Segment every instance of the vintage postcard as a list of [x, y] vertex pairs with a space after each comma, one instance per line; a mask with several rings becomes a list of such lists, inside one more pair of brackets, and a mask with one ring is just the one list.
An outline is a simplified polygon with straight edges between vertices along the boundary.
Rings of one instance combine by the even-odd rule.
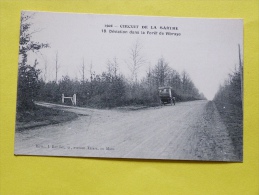
[[21, 15], [19, 46], [17, 108], [15, 136], [15, 155], [67, 156], [76, 157], [124, 158], [145, 159], [221, 161], [242, 162], [243, 158], [243, 46], [243, 19], [178, 18], [170, 17], [107, 15], [62, 13], [23, 11]]

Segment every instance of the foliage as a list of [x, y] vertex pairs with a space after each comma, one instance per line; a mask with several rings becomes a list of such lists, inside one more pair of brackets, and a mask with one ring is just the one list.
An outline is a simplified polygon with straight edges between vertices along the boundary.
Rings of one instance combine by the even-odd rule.
[[18, 77], [19, 81], [18, 86], [18, 108], [27, 110], [33, 107], [33, 101], [35, 96], [36, 98], [39, 88], [38, 77], [41, 71], [36, 68], [37, 63], [35, 63], [34, 66], [26, 65], [20, 66], [19, 68]]
[[33, 108], [34, 104], [33, 103], [34, 99], [37, 95], [39, 88], [39, 77], [40, 71], [37, 67], [37, 60], [34, 61], [36, 62], [32, 65], [28, 64], [27, 60], [28, 56], [28, 54], [30, 51], [34, 52], [38, 52], [40, 49], [49, 47], [49, 45], [47, 44], [36, 42], [31, 40], [32, 36], [32, 34], [38, 32], [35, 30], [36, 31], [31, 31], [32, 24], [30, 21], [33, 17], [35, 15], [26, 15], [23, 11], [21, 15], [20, 32], [20, 42], [19, 53], [20, 59], [19, 64], [18, 77], [19, 81], [18, 88], [18, 104], [17, 106], [19, 110], [25, 110]]
[[173, 91], [173, 95], [175, 96], [178, 101], [184, 101], [201, 99], [205, 99], [204, 95], [201, 95], [198, 90], [195, 86], [190, 77], [184, 70], [181, 75], [175, 70], [170, 67], [168, 62], [166, 62], [164, 58], [160, 58], [155, 66], [153, 70], [149, 70], [148, 74], [146, 79], [150, 86], [155, 86], [157, 90], [158, 88], [159, 87], [164, 86], [168, 86], [172, 87]]
[[[118, 73], [119, 65], [116, 58], [111, 61], [107, 61], [107, 71], [99, 75], [91, 74], [90, 81], [83, 79], [80, 81], [71, 79], [69, 76], [63, 76], [61, 80], [57, 83], [53, 81], [51, 82], [45, 83], [41, 81], [40, 95], [38, 97], [39, 100], [51, 102], [61, 103], [61, 94], [71, 97], [75, 94], [77, 94], [78, 106], [86, 106], [104, 108], [104, 107], [109, 108], [121, 106], [136, 105], [143, 105], [148, 106], [159, 105], [158, 87], [163, 86], [171, 86], [173, 89], [173, 95], [176, 97], [177, 101], [184, 101], [200, 99], [204, 99], [204, 96], [198, 92], [197, 88], [195, 87], [188, 74], [184, 71], [181, 75], [176, 71], [169, 67], [169, 65], [163, 58], [159, 59], [153, 69], [150, 69], [145, 78], [138, 82], [137, 81], [133, 82], [128, 80], [122, 75]], [[68, 100], [66, 103], [71, 104]]]
[[222, 84], [219, 88], [219, 89], [214, 98], [215, 101], [229, 103], [229, 104], [233, 104], [239, 107], [242, 107], [242, 77], [243, 67], [241, 64], [238, 69], [239, 70], [235, 70], [232, 74], [229, 74], [229, 78], [226, 80], [225, 81], [223, 86]]

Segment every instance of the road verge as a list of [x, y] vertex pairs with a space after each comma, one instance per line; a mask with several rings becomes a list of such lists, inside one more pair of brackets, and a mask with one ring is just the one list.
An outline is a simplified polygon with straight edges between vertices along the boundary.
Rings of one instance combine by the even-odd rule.
[[227, 128], [229, 135], [231, 138], [235, 149], [235, 153], [241, 161], [243, 157], [243, 113], [242, 108], [239, 107], [235, 105], [227, 103], [215, 101], [215, 104], [223, 121]]
[[55, 124], [70, 121], [78, 117], [78, 115], [74, 113], [66, 111], [49, 108], [43, 107], [44, 106], [35, 105], [35, 108], [31, 110], [27, 111], [17, 111], [16, 120], [16, 131], [20, 131], [28, 129], [32, 129], [37, 127]]

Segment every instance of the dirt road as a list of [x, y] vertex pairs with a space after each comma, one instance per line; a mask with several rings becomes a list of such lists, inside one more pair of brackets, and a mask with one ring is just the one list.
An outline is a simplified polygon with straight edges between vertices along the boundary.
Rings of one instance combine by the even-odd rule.
[[79, 117], [74, 121], [17, 132], [15, 138], [15, 154], [73, 156], [105, 157], [126, 158], [142, 158], [165, 159], [200, 160], [233, 161], [237, 160], [234, 154], [234, 150], [232, 142], [216, 108], [213, 102], [207, 101], [193, 101], [191, 102], [178, 103], [174, 106], [166, 106], [155, 108], [151, 108], [133, 111], [119, 110], [103, 110], [75, 107], [61, 106], [45, 103], [38, 103], [41, 105], [58, 109], [64, 109], [79, 114]]

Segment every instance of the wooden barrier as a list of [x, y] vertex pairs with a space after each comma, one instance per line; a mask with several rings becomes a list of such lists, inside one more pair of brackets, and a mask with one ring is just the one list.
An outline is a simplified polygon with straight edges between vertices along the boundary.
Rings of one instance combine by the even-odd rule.
[[76, 106], [76, 102], [77, 102], [76, 98], [76, 94], [72, 94], [74, 95], [71, 97], [65, 97], [63, 93], [62, 95], [62, 102], [64, 105], [64, 100], [66, 99], [70, 99], [72, 103], [73, 106]]

